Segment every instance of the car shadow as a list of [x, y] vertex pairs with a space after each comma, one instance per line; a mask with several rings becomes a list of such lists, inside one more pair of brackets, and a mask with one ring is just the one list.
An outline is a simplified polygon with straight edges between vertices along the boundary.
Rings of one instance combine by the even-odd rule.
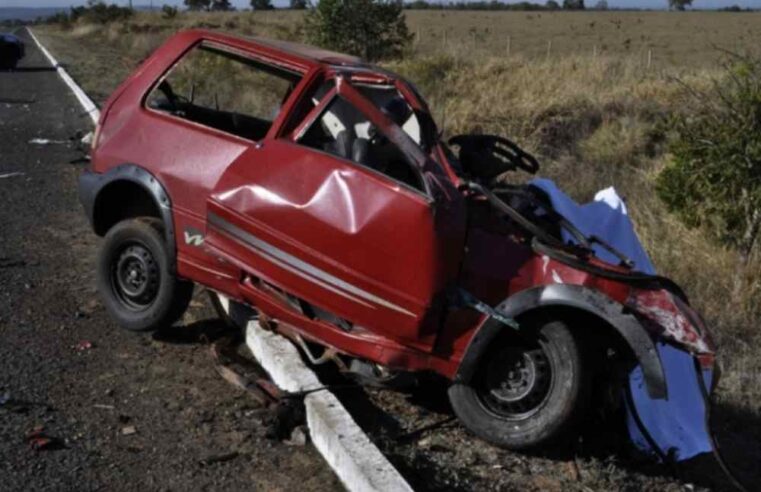
[[[585, 421], [579, 441], [546, 452], [538, 451], [537, 455], [554, 460], [567, 461], [576, 458], [593, 458], [601, 462], [615, 461], [618, 467], [650, 477], [677, 479], [683, 483], [716, 491], [736, 492], [740, 489], [732, 483], [736, 479], [748, 490], [757, 490], [761, 480], [761, 467], [757, 466], [761, 459], [761, 416], [719, 402], [712, 407], [712, 431], [720, 447], [720, 456], [723, 460], [724, 465], [711, 453], [705, 453], [678, 463], [661, 463], [635, 449], [630, 440], [623, 412]], [[732, 476], [726, 473], [722, 466], [727, 467]]]
[[[560, 462], [567, 462], [579, 459], [594, 459], [600, 462], [615, 462], [617, 467], [649, 477], [672, 479], [717, 491], [738, 491], [713, 454], [708, 453], [680, 463], [659, 463], [635, 450], [628, 437], [623, 411], [621, 413], [591, 418], [584, 422], [580, 438], [563, 446], [554, 446], [549, 450], [539, 450], [520, 453]], [[408, 403], [440, 416], [433, 424], [406, 432], [398, 420], [373, 402], [367, 391], [345, 391], [336, 393], [362, 427], [367, 430], [385, 454], [393, 453], [396, 444], [415, 441], [420, 435], [457, 424], [447, 396], [447, 382], [437, 377], [423, 376], [416, 386], [399, 391]], [[756, 490], [761, 482], [761, 467], [757, 466], [761, 459], [761, 416], [723, 403], [715, 403], [713, 407], [712, 426], [726, 464], [731, 472], [747, 490]], [[422, 477], [436, 476], [436, 463], [423, 457], [416, 458], [413, 469], [406, 460], [396, 460], [392, 454], [388, 457], [412, 483]], [[435, 484], [427, 481], [422, 489], [440, 489]], [[469, 470], [463, 469], [455, 472], [467, 475]], [[336, 385], [338, 381], [333, 377], [327, 378]], [[324, 382], [325, 371], [321, 370], [320, 375]], [[421, 473], [423, 469], [432, 473]]]
[[238, 333], [238, 330], [232, 328], [222, 320], [218, 318], [211, 318], [193, 322], [186, 325], [175, 325], [159, 329], [152, 334], [152, 338], [158, 342], [180, 345], [203, 344], [213, 342], [226, 335]]
[[[345, 407], [355, 421], [384, 455], [412, 486], [413, 490], [431, 490], [468, 491], [469, 487], [453, 485], [449, 470], [443, 470], [433, 457], [418, 453], [411, 461], [400, 444], [408, 444], [418, 438], [423, 434], [453, 423], [454, 418], [447, 400], [443, 402], [439, 391], [421, 381], [428, 381], [424, 376], [418, 384], [411, 387], [396, 390], [368, 388], [359, 385], [342, 373], [332, 364], [326, 364], [315, 366], [310, 364], [322, 383], [328, 386]], [[370, 393], [374, 391], [393, 391], [398, 392], [413, 400], [415, 405], [425, 405], [429, 408], [446, 408], [450, 412], [433, 424], [408, 430], [398, 417], [381, 409], [373, 400]], [[466, 482], [471, 473], [468, 469], [457, 470], [458, 476]], [[442, 386], [434, 385], [440, 390]]]
[[749, 490], [758, 490], [761, 485], [761, 434], [761, 416], [745, 408], [741, 408], [727, 403], [719, 402], [713, 405], [711, 420], [713, 429], [725, 462], [731, 472]]
[[[313, 366], [322, 382], [330, 387], [373, 441], [413, 486], [422, 490], [458, 490], [447, 477], [452, 472], [465, 479], [471, 472], [466, 469], [442, 470], [440, 464], [424, 453], [418, 453], [412, 461], [405, 455], [404, 446], [415, 442], [421, 437], [449, 427], [458, 425], [447, 395], [448, 382], [441, 377], [431, 374], [421, 374], [413, 384], [404, 388], [378, 390], [359, 386], [331, 364]], [[563, 446], [555, 446], [550, 450], [537, 450], [526, 454], [560, 462], [567, 462], [579, 459], [594, 459], [600, 462], [615, 462], [617, 467], [649, 477], [674, 479], [700, 487], [718, 491], [738, 491], [713, 454], [704, 454], [685, 462], [662, 464], [636, 451], [629, 441], [622, 410], [619, 414], [590, 415], [583, 424], [580, 438]], [[749, 490], [756, 490], [761, 481], [761, 416], [750, 411], [724, 402], [717, 402], [712, 407], [712, 426], [726, 465], [734, 476]], [[211, 343], [225, 336], [240, 335], [240, 331], [231, 327], [219, 318], [210, 318], [183, 325], [171, 326], [154, 332], [153, 339], [165, 343], [182, 345]], [[386, 411], [374, 401], [373, 393], [378, 391], [394, 391], [408, 404], [437, 417], [432, 422], [410, 429], [396, 416]]]

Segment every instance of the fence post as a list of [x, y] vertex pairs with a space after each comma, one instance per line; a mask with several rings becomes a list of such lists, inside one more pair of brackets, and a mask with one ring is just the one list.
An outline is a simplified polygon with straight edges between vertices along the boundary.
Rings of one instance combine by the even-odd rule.
[[652, 49], [648, 49], [647, 62], [647, 70], [650, 70], [652, 62]]
[[506, 51], [506, 55], [509, 57], [511, 53], [511, 36], [507, 36]]
[[552, 44], [552, 40], [549, 40], [547, 44], [547, 58], [549, 59], [551, 54]]

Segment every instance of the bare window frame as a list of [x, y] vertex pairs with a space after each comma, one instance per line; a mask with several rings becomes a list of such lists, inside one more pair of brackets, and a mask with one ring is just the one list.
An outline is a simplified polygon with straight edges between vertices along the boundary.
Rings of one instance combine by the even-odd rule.
[[215, 40], [201, 39], [184, 49], [142, 95], [140, 102], [141, 110], [160, 118], [187, 126], [196, 128], [249, 144], [258, 144], [275, 134], [283, 124], [287, 116], [283, 110], [272, 122], [266, 134], [260, 139], [247, 138], [221, 129], [171, 114], [148, 106], [148, 99], [186, 57], [198, 49], [205, 49], [228, 57], [232, 56], [239, 58], [241, 63], [251, 62], [255, 64], [270, 67], [275, 71], [290, 74], [298, 78], [292, 91], [282, 103], [281, 108], [288, 106], [292, 98], [302, 90], [301, 86], [307, 81], [309, 71], [295, 69], [292, 65], [281, 63], [273, 58], [228, 45]]

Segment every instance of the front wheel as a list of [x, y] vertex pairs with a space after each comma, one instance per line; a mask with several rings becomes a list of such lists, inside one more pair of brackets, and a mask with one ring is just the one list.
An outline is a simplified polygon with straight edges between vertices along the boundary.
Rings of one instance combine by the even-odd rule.
[[526, 335], [507, 333], [486, 353], [471, 381], [467, 384], [457, 383], [449, 388], [449, 398], [455, 413], [467, 428], [485, 440], [510, 449], [523, 449], [539, 447], [569, 435], [585, 407], [589, 388], [579, 343], [567, 326], [558, 320], [541, 325], [534, 333]]
[[141, 217], [120, 222], [108, 230], [101, 248], [97, 268], [97, 284], [103, 302], [110, 315], [124, 328], [134, 331], [149, 331], [170, 325], [180, 318], [189, 305], [193, 291], [193, 283], [176, 277], [164, 236], [161, 220], [148, 217]]

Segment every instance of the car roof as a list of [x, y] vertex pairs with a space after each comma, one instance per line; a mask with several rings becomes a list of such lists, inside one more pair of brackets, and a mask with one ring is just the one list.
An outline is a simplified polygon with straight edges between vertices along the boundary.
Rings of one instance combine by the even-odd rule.
[[293, 42], [277, 40], [259, 37], [250, 38], [257, 43], [264, 44], [300, 57], [307, 58], [319, 62], [332, 65], [346, 65], [353, 66], [368, 67], [369, 65], [359, 58], [354, 56], [304, 44]]
[[311, 68], [315, 65], [352, 67], [368, 69], [372, 71], [379, 70], [357, 57], [295, 42], [277, 40], [256, 36], [237, 36], [210, 30], [195, 29], [181, 32], [176, 36], [189, 38], [193, 42], [202, 40], [215, 41], [254, 51], [267, 51], [270, 56], [275, 55], [286, 59], [291, 62]]

